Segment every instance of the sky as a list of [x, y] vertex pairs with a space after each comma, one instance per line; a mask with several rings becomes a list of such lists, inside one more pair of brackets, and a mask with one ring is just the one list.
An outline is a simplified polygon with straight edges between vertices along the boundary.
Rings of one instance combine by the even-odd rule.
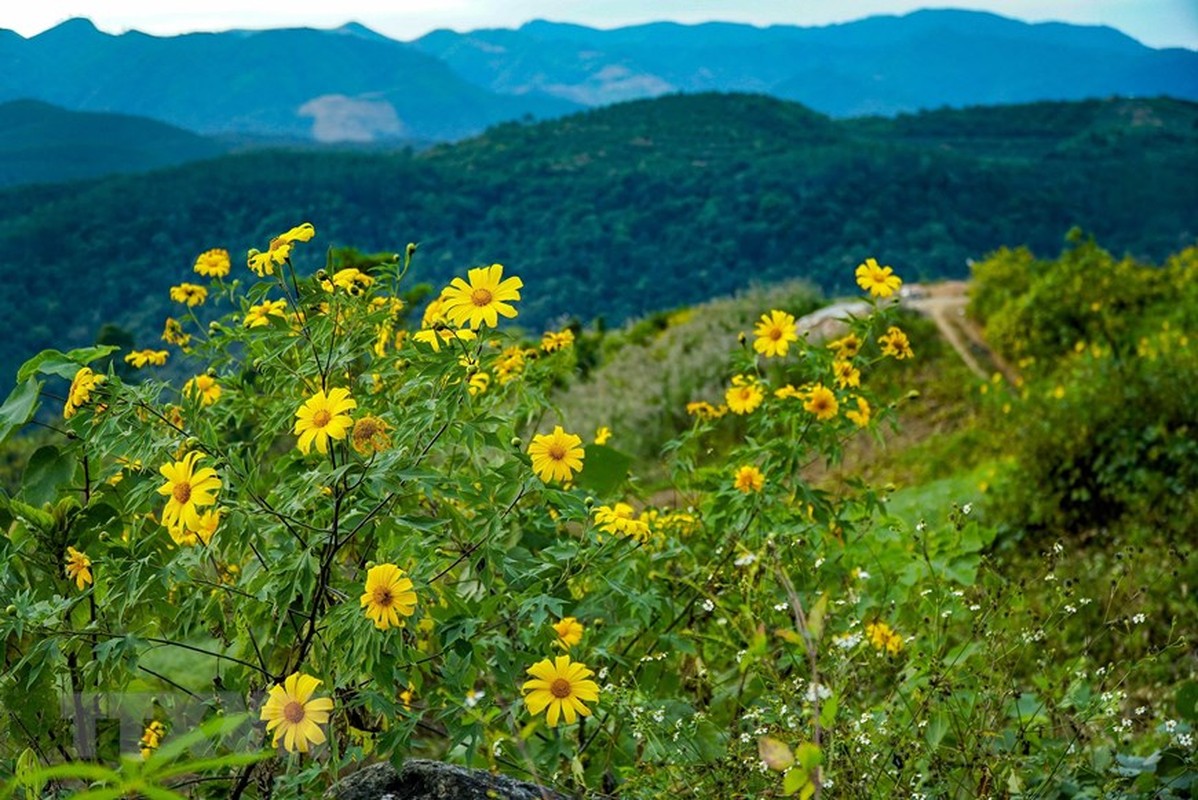
[[1198, 0], [961, 0], [955, 3], [909, 0], [632, 0], [340, 0], [334, 3], [298, 3], [294, 0], [98, 0], [44, 0], [21, 2], [8, 1], [0, 15], [0, 26], [29, 37], [72, 17], [88, 17], [101, 29], [115, 34], [132, 29], [159, 35], [238, 28], [313, 27], [330, 28], [354, 20], [395, 39], [412, 40], [435, 28], [450, 28], [462, 31], [486, 27], [515, 27], [531, 19], [540, 18], [604, 28], [661, 20], [689, 23], [717, 20], [758, 24], [824, 25], [879, 14], [902, 14], [923, 7], [951, 7], [985, 10], [1032, 22], [1051, 21], [1110, 25], [1153, 47], [1185, 47], [1198, 50]]

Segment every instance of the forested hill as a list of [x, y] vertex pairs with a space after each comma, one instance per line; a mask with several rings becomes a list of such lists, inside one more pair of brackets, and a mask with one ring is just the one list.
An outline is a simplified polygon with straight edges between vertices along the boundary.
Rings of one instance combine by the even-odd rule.
[[155, 345], [171, 306], [167, 287], [189, 277], [194, 256], [209, 247], [227, 247], [241, 270], [244, 251], [303, 220], [315, 223], [319, 236], [303, 250], [301, 267], [323, 262], [323, 246], [353, 244], [365, 250], [399, 251], [410, 239], [421, 243], [413, 278], [436, 284], [472, 265], [500, 261], [526, 282], [520, 321], [534, 330], [565, 314], [618, 320], [656, 309], [700, 301], [757, 282], [805, 276], [834, 292], [848, 287], [854, 265], [874, 254], [911, 279], [965, 275], [967, 261], [1001, 245], [1025, 244], [1052, 253], [1070, 226], [1081, 225], [1112, 249], [1157, 259], [1198, 237], [1198, 105], [1176, 100], [1116, 100], [943, 111], [888, 119], [833, 121], [793, 103], [747, 95], [692, 95], [633, 102], [534, 125], [505, 124], [476, 139], [418, 154], [258, 152], [190, 164], [149, 174], [0, 191], [0, 373], [8, 384], [18, 362], [41, 347], [89, 344], [102, 323], [114, 322], [132, 330], [139, 346]]

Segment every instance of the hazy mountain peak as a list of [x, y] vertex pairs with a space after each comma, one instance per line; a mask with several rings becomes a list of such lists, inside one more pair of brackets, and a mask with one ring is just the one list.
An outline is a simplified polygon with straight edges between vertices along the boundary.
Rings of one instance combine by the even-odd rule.
[[73, 40], [107, 35], [98, 29], [90, 19], [83, 17], [73, 17], [32, 37], [32, 40], [44, 41], [49, 40]]
[[332, 32], [355, 36], [371, 40], [393, 42], [394, 40], [376, 31], [361, 23], [354, 21], [350, 21]]

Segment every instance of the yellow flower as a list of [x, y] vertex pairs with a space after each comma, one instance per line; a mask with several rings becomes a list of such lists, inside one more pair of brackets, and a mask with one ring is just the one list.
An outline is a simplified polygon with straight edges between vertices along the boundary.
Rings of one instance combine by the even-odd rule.
[[518, 346], [513, 345], [502, 351], [495, 365], [495, 372], [500, 384], [505, 384], [520, 375], [523, 370], [527, 356], [526, 352]]
[[307, 242], [315, 235], [315, 230], [311, 223], [304, 223], [272, 239], [267, 252], [262, 253], [255, 249], [249, 250], [247, 254], [247, 266], [260, 277], [272, 274], [275, 265], [281, 266], [289, 259], [294, 242], [298, 241]]
[[190, 307], [202, 304], [206, 301], [207, 295], [207, 289], [200, 285], [188, 283], [183, 283], [178, 286], [171, 287], [170, 292], [170, 296], [173, 301], [184, 303]]
[[455, 278], [443, 292], [443, 310], [448, 319], [459, 327], [479, 328], [484, 323], [491, 327], [496, 327], [499, 315], [512, 319], [518, 314], [509, 302], [520, 300], [519, 289], [524, 285], [519, 277], [513, 277], [503, 280], [503, 265], [494, 264], [488, 267], [473, 268], [468, 271], [469, 283], [461, 278]]
[[725, 392], [726, 403], [731, 411], [739, 415], [749, 414], [761, 405], [765, 396], [760, 386], [754, 378], [744, 375], [738, 375], [732, 379], [732, 386]]
[[286, 319], [286, 300], [277, 300], [275, 301], [266, 301], [260, 304], [250, 306], [247, 310], [244, 319], [244, 326], [248, 328], [262, 327], [268, 325], [270, 316], [275, 316]]
[[754, 350], [767, 357], [785, 356], [788, 350], [790, 342], [798, 341], [795, 319], [791, 314], [778, 310], [772, 310], [767, 314], [763, 314], [754, 331], [756, 338], [754, 342]]
[[412, 338], [417, 341], [431, 345], [434, 352], [441, 352], [441, 342], [449, 343], [455, 341], [472, 341], [478, 338], [474, 331], [466, 329], [458, 330], [443, 327], [439, 329], [424, 329], [413, 334]]
[[92, 584], [93, 578], [90, 568], [92, 563], [88, 556], [72, 547], [68, 546], [67, 551], [65, 571], [68, 579], [74, 579], [78, 589], [82, 591], [86, 585]]
[[166, 729], [162, 722], [156, 721], [152, 721], [144, 730], [143, 735], [139, 742], [140, 753], [143, 759], [149, 758], [155, 750], [159, 748], [162, 739], [166, 733]]
[[486, 392], [489, 387], [491, 378], [489, 374], [485, 372], [477, 372], [470, 376], [468, 387], [469, 395], [474, 396]]
[[74, 416], [78, 409], [91, 401], [91, 396], [96, 387], [106, 379], [105, 375], [96, 373], [88, 367], [82, 367], [76, 372], [68, 392], [68, 397], [64, 404], [63, 417], [69, 419]]
[[802, 399], [804, 392], [790, 384], [788, 384], [775, 390], [773, 395], [778, 399]]
[[650, 529], [646, 520], [636, 518], [634, 509], [628, 504], [620, 502], [612, 506], [600, 506], [593, 510], [596, 525], [601, 531], [615, 535], [628, 536], [642, 542], [646, 541], [650, 534]]
[[594, 673], [583, 664], [578, 662], [571, 663], [569, 655], [561, 655], [553, 661], [545, 659], [535, 664], [526, 671], [533, 679], [525, 682], [521, 690], [530, 713], [536, 715], [546, 710], [546, 720], [550, 727], [556, 727], [560, 717], [564, 716], [567, 724], [573, 724], [578, 715], [589, 716], [592, 712], [583, 702], [597, 702], [599, 698], [599, 688], [595, 682], [587, 679]]
[[567, 434], [560, 425], [555, 427], [551, 434], [539, 434], [534, 436], [529, 448], [533, 471], [547, 484], [554, 481], [567, 482], [572, 478], [574, 473], [582, 469], [585, 454], [580, 437], [574, 434]]
[[194, 265], [194, 271], [201, 276], [210, 277], [225, 277], [230, 271], [230, 258], [228, 250], [217, 248], [206, 251], [198, 256]]
[[860, 372], [848, 361], [838, 360], [833, 362], [833, 371], [837, 381], [839, 388], [856, 387], [860, 387]]
[[191, 335], [183, 332], [181, 323], [173, 318], [167, 318], [162, 336], [162, 340], [185, 349], [190, 342]]
[[220, 397], [222, 393], [221, 387], [212, 376], [205, 374], [193, 377], [184, 384], [184, 395], [191, 397], [197, 397], [203, 406], [209, 406], [215, 403]]
[[605, 445], [612, 435], [611, 429], [607, 426], [600, 426], [596, 431], [594, 438], [594, 443], [597, 445]]
[[764, 474], [756, 466], [750, 465], [740, 466], [735, 472], [734, 477], [734, 485], [736, 489], [746, 494], [761, 491], [764, 485]]
[[704, 421], [708, 421], [720, 418], [728, 412], [728, 407], [724, 405], [716, 407], [705, 401], [694, 401], [687, 404], [686, 409], [687, 414], [694, 416], [698, 419]]
[[875, 622], [865, 625], [865, 632], [871, 643], [878, 650], [893, 655], [901, 651], [904, 645], [903, 639], [884, 622]]
[[892, 326], [877, 340], [882, 346], [883, 355], [892, 356], [898, 360], [912, 358], [914, 354], [906, 334], [898, 327]]
[[856, 270], [856, 280], [861, 288], [870, 292], [873, 297], [887, 298], [898, 290], [902, 283], [901, 279], [893, 273], [892, 268], [888, 266], [880, 267], [874, 258], [867, 258], [865, 262], [858, 266]]
[[547, 332], [543, 335], [541, 347], [545, 352], [552, 352], [572, 346], [575, 339], [574, 332], [568, 328], [558, 332]]
[[368, 455], [384, 451], [391, 446], [391, 440], [387, 433], [390, 428], [385, 421], [375, 416], [367, 415], [357, 420], [354, 424], [350, 437], [351, 445], [359, 454]]
[[161, 350], [157, 351], [148, 349], [133, 351], [124, 356], [124, 361], [139, 369], [148, 365], [161, 366], [165, 364], [168, 356], [168, 351]]
[[346, 412], [358, 406], [346, 388], [334, 388], [327, 395], [323, 390], [319, 391], [305, 402], [296, 412], [297, 420], [294, 427], [294, 433], [299, 435], [298, 447], [307, 456], [314, 442], [319, 453], [327, 453], [329, 437], [339, 440], [346, 438], [353, 421]]
[[578, 622], [576, 618], [571, 616], [562, 619], [552, 626], [557, 635], [557, 645], [565, 649], [580, 643], [584, 633], [584, 626]]
[[375, 566], [370, 569], [367, 576], [364, 593], [360, 596], [360, 604], [365, 610], [366, 616], [372, 620], [378, 629], [383, 630], [400, 626], [400, 616], [409, 617], [414, 613], [417, 600], [412, 581], [406, 577], [404, 571], [395, 565], [388, 563]]
[[319, 726], [328, 722], [329, 713], [333, 708], [333, 701], [328, 698], [310, 698], [321, 681], [307, 674], [293, 673], [286, 680], [283, 686], [275, 685], [270, 689], [268, 698], [260, 712], [260, 719], [267, 721], [266, 731], [274, 731], [272, 746], [277, 746], [281, 737], [288, 752], [308, 752], [308, 744], [322, 744], [326, 736]]
[[871, 409], [867, 400], [862, 397], [858, 396], [855, 398], [857, 405], [857, 410], [852, 410], [846, 411], [845, 416], [860, 427], [865, 427], [869, 423], [871, 416]]
[[811, 390], [804, 404], [804, 409], [813, 414], [820, 420], [828, 420], [834, 418], [838, 411], [838, 403], [833, 392], [821, 384], [817, 384]]
[[841, 338], [828, 343], [827, 347], [835, 351], [836, 358], [840, 360], [848, 360], [854, 358], [859, 352], [862, 342], [855, 334], [850, 333]]
[[213, 509], [198, 516], [199, 525], [192, 531], [182, 526], [168, 528], [168, 532], [175, 543], [181, 546], [194, 546], [199, 542], [208, 545], [216, 530], [219, 525], [221, 513], [219, 509]]
[[337, 271], [332, 278], [331, 282], [327, 280], [322, 283], [322, 287], [328, 292], [333, 292], [334, 286], [344, 290], [348, 293], [355, 296], [363, 294], [374, 282], [374, 278], [356, 268], [348, 268]]
[[214, 469], [207, 467], [196, 470], [195, 465], [204, 455], [196, 450], [185, 455], [182, 460], [163, 465], [159, 471], [168, 481], [157, 489], [157, 493], [169, 497], [162, 514], [162, 522], [168, 529], [181, 528], [195, 532], [205, 530], [205, 524], [198, 512], [199, 508], [214, 505], [216, 501], [213, 493], [220, 489], [222, 485]]

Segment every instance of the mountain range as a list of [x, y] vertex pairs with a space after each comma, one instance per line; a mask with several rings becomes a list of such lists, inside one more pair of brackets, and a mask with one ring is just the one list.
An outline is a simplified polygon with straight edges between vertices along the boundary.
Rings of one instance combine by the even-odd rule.
[[606, 30], [536, 20], [513, 30], [436, 31], [410, 42], [395, 41], [353, 22], [336, 29], [240, 30], [159, 37], [133, 31], [114, 36], [100, 31], [86, 19], [72, 19], [29, 39], [0, 28], [0, 102], [32, 98], [70, 110], [139, 115], [201, 134], [228, 134], [266, 140], [337, 142], [417, 142], [461, 139], [505, 120], [558, 117], [586, 107], [679, 92], [754, 92], [797, 101], [832, 117], [901, 113], [933, 108], [1117, 96], [1198, 99], [1198, 52], [1184, 49], [1152, 49], [1111, 28], [1050, 23], [1029, 24], [982, 12], [938, 10], [818, 27], [659, 23]]

